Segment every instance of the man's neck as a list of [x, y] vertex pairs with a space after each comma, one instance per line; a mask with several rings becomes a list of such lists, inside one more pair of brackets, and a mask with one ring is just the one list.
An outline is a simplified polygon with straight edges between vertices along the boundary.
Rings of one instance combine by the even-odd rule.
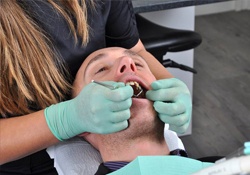
[[137, 157], [139, 156], [158, 155], [168, 155], [169, 153], [169, 149], [164, 139], [161, 143], [157, 142], [150, 141], [145, 139], [146, 140], [137, 139], [130, 143], [123, 142], [122, 144], [114, 144], [113, 146], [108, 148], [104, 150], [100, 150], [100, 152], [102, 156], [104, 162], [115, 161], [125, 161], [129, 162], [133, 160]]

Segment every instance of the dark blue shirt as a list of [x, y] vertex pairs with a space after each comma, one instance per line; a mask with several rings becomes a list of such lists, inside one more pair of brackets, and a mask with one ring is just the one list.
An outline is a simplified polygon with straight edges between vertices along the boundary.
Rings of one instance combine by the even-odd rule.
[[[120, 161], [116, 161], [114, 162], [107, 162], [100, 164], [100, 165], [95, 175], [105, 175], [105, 174], [113, 172], [127, 165], [129, 162]], [[187, 152], [185, 150], [177, 149], [169, 152], [171, 153], [168, 155], [176, 155], [186, 157], [188, 157]]]

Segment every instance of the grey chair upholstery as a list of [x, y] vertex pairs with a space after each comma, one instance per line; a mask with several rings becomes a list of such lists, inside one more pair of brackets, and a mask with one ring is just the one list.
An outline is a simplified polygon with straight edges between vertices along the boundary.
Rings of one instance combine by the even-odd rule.
[[187, 66], [179, 64], [170, 59], [164, 60], [163, 61], [163, 56], [168, 52], [178, 52], [196, 48], [202, 41], [201, 35], [195, 31], [170, 28], [164, 27], [154, 23], [143, 17], [139, 14], [136, 14], [137, 27], [139, 32], [140, 38], [146, 49], [148, 51], [157, 58], [159, 62], [163, 64], [166, 67], [173, 67], [188, 71], [195, 73], [196, 73], [196, 70]]

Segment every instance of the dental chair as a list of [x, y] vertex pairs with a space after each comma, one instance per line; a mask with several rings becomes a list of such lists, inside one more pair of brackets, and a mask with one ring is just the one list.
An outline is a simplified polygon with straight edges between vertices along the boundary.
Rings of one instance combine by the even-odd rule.
[[149, 52], [165, 67], [166, 67], [178, 68], [185, 71], [193, 72], [191, 73], [196, 73], [198, 72], [194, 69], [185, 65], [180, 64], [170, 59], [163, 60], [163, 56], [168, 52], [177, 52], [184, 51], [196, 48], [202, 41], [201, 35], [195, 31], [170, 28], [164, 27], [154, 23], [143, 17], [139, 14], [135, 14], [136, 18], [138, 31], [140, 36], [140, 38], [146, 49]]

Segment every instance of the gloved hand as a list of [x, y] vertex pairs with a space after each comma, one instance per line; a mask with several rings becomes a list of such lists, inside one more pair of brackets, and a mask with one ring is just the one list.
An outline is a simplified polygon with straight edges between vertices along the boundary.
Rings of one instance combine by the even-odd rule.
[[175, 78], [170, 78], [172, 79], [168, 79], [158, 80], [156, 81], [151, 84], [152, 90], [149, 90], [146, 94], [146, 98], [150, 100], [154, 101], [154, 107], [158, 114], [160, 118], [164, 123], [168, 123], [170, 127], [169, 129], [174, 131], [178, 133], [184, 133], [187, 129], [189, 125], [192, 111], [192, 103], [190, 93], [186, 85], [180, 80]]
[[84, 87], [77, 97], [71, 100], [59, 103], [51, 106], [45, 109], [45, 115], [47, 123], [52, 133], [60, 140], [64, 140], [72, 137], [84, 132], [88, 132], [104, 134], [116, 132], [124, 129], [128, 127], [128, 121], [127, 121], [130, 117], [130, 108], [132, 104], [132, 100], [133, 90], [131, 86], [127, 86], [123, 83], [111, 82], [110, 81], [105, 83], [107, 83], [114, 86], [119, 88], [112, 90], [106, 87], [93, 83], [91, 83]]

